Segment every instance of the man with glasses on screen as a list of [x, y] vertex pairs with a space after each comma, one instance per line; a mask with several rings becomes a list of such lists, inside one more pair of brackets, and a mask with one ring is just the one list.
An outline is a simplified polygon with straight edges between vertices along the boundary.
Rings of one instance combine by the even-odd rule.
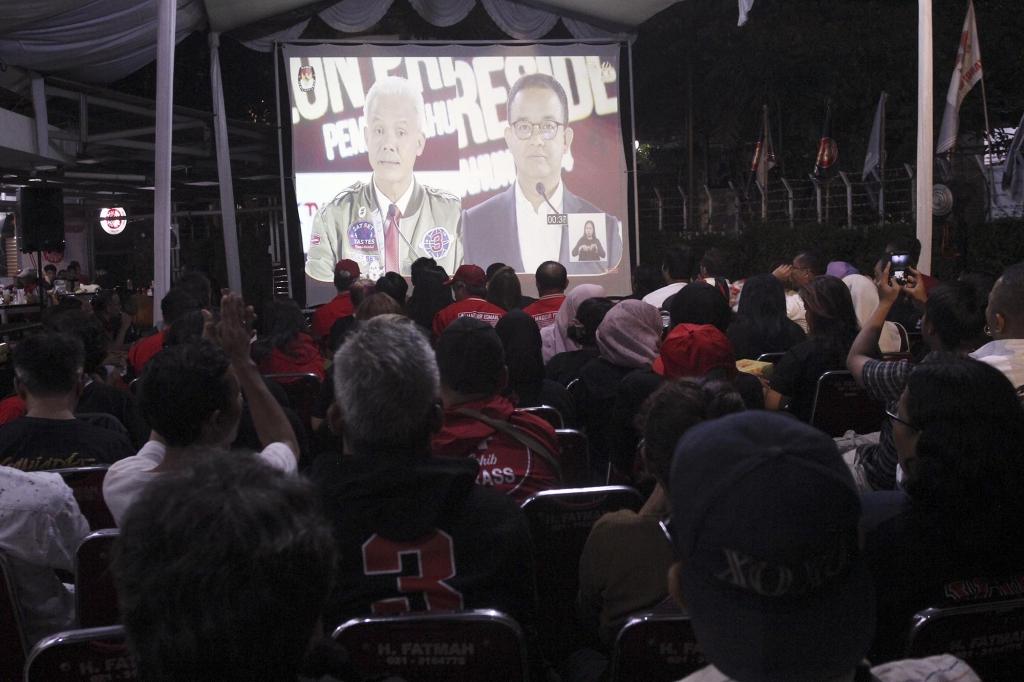
[[[573, 138], [573, 130], [568, 125], [568, 100], [563, 86], [549, 74], [525, 74], [513, 84], [509, 93], [505, 139], [516, 165], [516, 179], [512, 187], [465, 211], [463, 232], [466, 250], [466, 261], [484, 266], [493, 262], [504, 262], [519, 273], [534, 272], [541, 263], [551, 260], [564, 264], [569, 274], [599, 274], [616, 267], [621, 255], [620, 223], [616, 218], [570, 192], [562, 181], [562, 159], [569, 152]], [[595, 236], [609, 256], [606, 260], [575, 262], [570, 255], [575, 240], [571, 241], [567, 221], [559, 223], [558, 217], [568, 214], [605, 214], [604, 226], [598, 228]]]
[[412, 262], [421, 257], [431, 258], [451, 273], [462, 261], [459, 227], [461, 204], [458, 196], [418, 183], [413, 174], [415, 162], [425, 149], [423, 95], [403, 77], [385, 77], [375, 82], [366, 95], [364, 133], [369, 161], [373, 171], [370, 182], [357, 182], [344, 190], [318, 212], [314, 219], [305, 271], [314, 280], [333, 282], [336, 264], [343, 259], [354, 260], [370, 279], [376, 280], [388, 270], [410, 276]]

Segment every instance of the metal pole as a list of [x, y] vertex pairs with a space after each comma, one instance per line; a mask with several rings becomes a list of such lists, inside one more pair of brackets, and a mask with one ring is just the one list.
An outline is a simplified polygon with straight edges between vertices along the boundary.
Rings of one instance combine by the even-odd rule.
[[922, 245], [917, 269], [926, 274], [932, 273], [932, 238], [933, 230], [932, 199], [934, 143], [933, 116], [933, 50], [932, 27], [932, 0], [918, 0], [918, 101], [916, 203], [916, 235]]
[[909, 203], [911, 211], [911, 215], [916, 215], [916, 194], [915, 175], [913, 167], [909, 163], [904, 163], [904, 167], [910, 181], [910, 201]]
[[809, 174], [809, 178], [813, 184], [815, 191], [817, 217], [817, 221], [820, 226], [823, 222], [822, 197], [820, 184], [817, 179], [813, 174]]
[[681, 186], [677, 184], [677, 190], [679, 193], [683, 203], [683, 220], [684, 218], [683, 227], [684, 231], [688, 231], [692, 223], [689, 208], [689, 200], [688, 196]]
[[273, 50], [274, 58], [274, 66], [275, 90], [277, 139], [278, 143], [282, 225], [283, 225], [282, 237], [285, 248], [285, 265], [287, 277], [288, 298], [293, 297], [290, 255], [290, 245], [288, 235], [288, 212], [287, 207], [288, 203], [285, 184], [286, 180], [284, 172], [283, 143], [282, 125], [280, 107], [280, 86], [279, 77], [280, 55], [280, 44], [275, 41]]
[[657, 206], [658, 210], [658, 231], [662, 232], [664, 228], [663, 225], [663, 200], [661, 196], [660, 192], [657, 187], [654, 187], [653, 190], [656, 197]]
[[790, 228], [794, 227], [795, 212], [794, 195], [790, 182], [784, 177], [782, 177], [781, 181], [785, 188], [788, 196], [787, 205], [787, 213], [788, 213]]
[[707, 201], [707, 210], [706, 231], [710, 232], [711, 228], [713, 212], [713, 198], [706, 182], [703, 186]]
[[153, 239], [154, 243], [153, 314], [154, 325], [162, 321], [159, 303], [170, 288], [171, 212], [171, 185], [173, 97], [173, 83], [177, 1], [173, 0], [159, 0], [158, 9], [156, 106]]
[[848, 229], [852, 228], [853, 222], [853, 202], [852, 185], [846, 173], [840, 170], [839, 174], [846, 187], [846, 198], [847, 220], [847, 227]]
[[210, 32], [208, 36], [210, 55], [211, 88], [214, 113], [214, 129], [217, 158], [218, 178], [223, 238], [229, 288], [236, 292], [242, 292], [239, 249], [229, 145], [223, 90], [222, 75], [219, 60], [219, 32]]

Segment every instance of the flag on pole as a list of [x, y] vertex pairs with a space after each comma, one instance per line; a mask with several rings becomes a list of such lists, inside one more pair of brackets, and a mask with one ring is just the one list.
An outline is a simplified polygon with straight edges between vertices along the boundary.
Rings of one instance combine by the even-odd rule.
[[878, 103], [870, 136], [862, 174], [862, 180], [867, 181], [874, 171], [884, 165], [885, 159], [885, 136], [884, 129], [887, 93], [882, 92]]
[[1022, 155], [1024, 144], [1024, 116], [1022, 116], [1010, 145], [1004, 167], [1002, 179], [1002, 186], [1004, 190], [1009, 191], [1013, 200], [1018, 200], [1024, 193], [1024, 159]]
[[767, 185], [769, 171], [777, 165], [771, 138], [771, 133], [768, 118], [768, 110], [766, 104], [763, 108], [762, 125], [761, 133], [755, 148], [754, 156], [752, 160], [751, 170], [759, 187], [764, 191]]
[[839, 153], [837, 144], [832, 136], [831, 115], [831, 104], [829, 100], [826, 103], [825, 116], [815, 162], [814, 176], [819, 179], [829, 179], [834, 176]]
[[738, 0], [739, 10], [738, 26], [744, 26], [747, 22], [748, 18], [748, 14], [754, 4], [754, 0]]
[[963, 28], [955, 66], [946, 98], [945, 108], [938, 139], [935, 149], [936, 154], [952, 151], [956, 144], [958, 130], [959, 108], [968, 93], [982, 78], [982, 63], [974, 9], [973, 0], [968, 0], [968, 9]]

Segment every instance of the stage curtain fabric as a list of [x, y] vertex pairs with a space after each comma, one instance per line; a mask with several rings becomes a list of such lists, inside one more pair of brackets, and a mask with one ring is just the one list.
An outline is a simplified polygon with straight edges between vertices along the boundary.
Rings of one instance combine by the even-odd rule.
[[317, 16], [327, 24], [336, 30], [350, 33], [366, 31], [378, 23], [385, 15], [392, 4], [392, 0], [344, 0], [320, 11]]

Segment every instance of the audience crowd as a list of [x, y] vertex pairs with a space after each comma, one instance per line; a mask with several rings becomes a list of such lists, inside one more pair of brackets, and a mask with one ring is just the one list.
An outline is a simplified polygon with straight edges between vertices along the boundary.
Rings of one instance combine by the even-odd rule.
[[[637, 267], [632, 297], [609, 296], [600, 285], [571, 281], [563, 264], [548, 260], [535, 271], [536, 299], [525, 296], [515, 270], [501, 264], [464, 264], [450, 274], [426, 257], [412, 265], [411, 285], [391, 271], [375, 282], [363, 279], [357, 263], [342, 259], [335, 269], [336, 297], [308, 313], [291, 300], [263, 301], [257, 313], [233, 292], [212, 298], [208, 279], [196, 272], [183, 276], [161, 301], [162, 327], [132, 343], [119, 303], [106, 294], [90, 306], [58, 306], [46, 312], [42, 330], [19, 341], [10, 359], [14, 386], [0, 406], [0, 554], [27, 645], [75, 626], [75, 550], [91, 528], [67, 478], [71, 467], [105, 466], [101, 498], [119, 530], [111, 565], [124, 632], [141, 680], [362, 679], [348, 653], [329, 639], [334, 627], [351, 618], [482, 608], [500, 610], [521, 625], [535, 680], [606, 680], [616, 636], [633, 613], [687, 613], [706, 664], [685, 682], [978, 680], [970, 666], [951, 652], [906, 659], [912, 617], [925, 608], [970, 603], [981, 584], [1019, 584], [1024, 561], [1024, 531], [1013, 520], [1024, 505], [1024, 262], [990, 278], [979, 272], [941, 283], [911, 267], [905, 280], [891, 277], [889, 253], [920, 253], [914, 242], [889, 244], [869, 274], [806, 249], [769, 271], [730, 281], [725, 254], [675, 245], [665, 251], [660, 269]], [[574, 605], [545, 604], [528, 501], [549, 490], [611, 483], [635, 487], [644, 502], [595, 518], [569, 581], [579, 587]], [[825, 434], [818, 426], [821, 375], [848, 371], [858, 399], [878, 405], [873, 431]], [[555, 657], [544, 639], [545, 609], [574, 608], [572, 650]], [[584, 467], [566, 457], [568, 438], [586, 440]]]

